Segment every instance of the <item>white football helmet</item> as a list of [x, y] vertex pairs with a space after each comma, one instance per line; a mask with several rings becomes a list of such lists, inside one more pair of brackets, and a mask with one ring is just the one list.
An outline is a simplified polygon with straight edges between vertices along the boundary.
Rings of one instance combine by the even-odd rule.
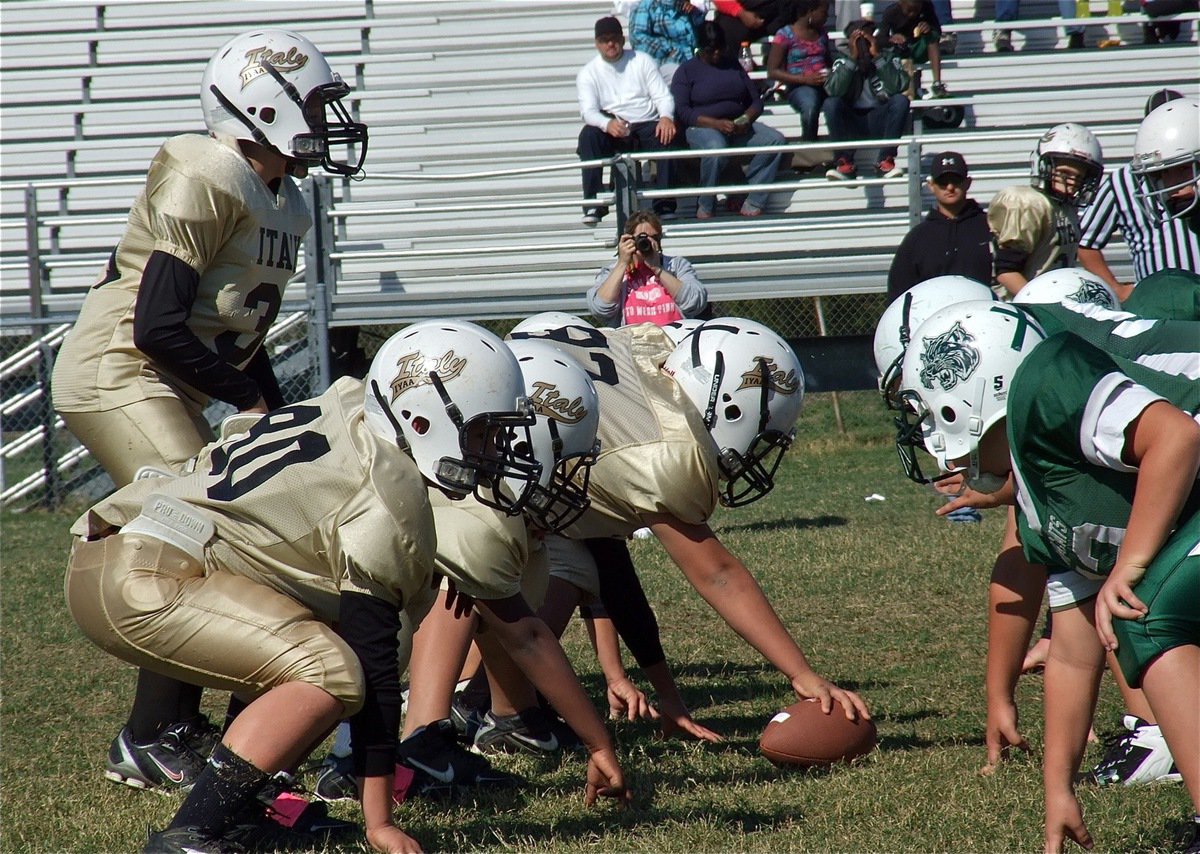
[[578, 365], [547, 341], [524, 339], [508, 343], [520, 367], [527, 395], [537, 420], [531, 431], [532, 453], [542, 467], [538, 482], [528, 493], [523, 512], [539, 527], [548, 532], [557, 532], [573, 523], [590, 506], [587, 494], [591, 469], [600, 450], [596, 435], [599, 422], [599, 401], [592, 381]]
[[[1103, 154], [1099, 142], [1089, 129], [1079, 123], [1064, 123], [1052, 127], [1040, 139], [1031, 157], [1031, 185], [1051, 197], [1068, 204], [1081, 207], [1090, 204], [1098, 189], [1103, 172]], [[1068, 165], [1080, 168], [1083, 173], [1077, 185], [1064, 191], [1056, 190], [1052, 178], [1054, 170], [1058, 165]]]
[[694, 318], [690, 319], [685, 318], [680, 320], [670, 322], [662, 326], [663, 331], [669, 336], [674, 344], [677, 345], [697, 328], [706, 321]]
[[1028, 281], [1013, 297], [1013, 303], [1031, 305], [1070, 302], [1093, 305], [1112, 311], [1120, 311], [1120, 302], [1110, 285], [1098, 276], [1082, 268], [1060, 268], [1045, 272]]
[[510, 331], [509, 336], [513, 336], [519, 333], [533, 333], [551, 331], [570, 326], [575, 326], [585, 328], [595, 328], [594, 326], [581, 318], [566, 312], [556, 311], [546, 311], [531, 316], [521, 321]]
[[[312, 42], [303, 36], [280, 29], [259, 29], [237, 36], [221, 47], [208, 63], [203, 76], [201, 96], [205, 122], [210, 131], [261, 144], [305, 166], [320, 166], [332, 173], [351, 176], [360, 172], [366, 155], [368, 138], [366, 125], [352, 120], [341, 100], [351, 91]], [[357, 164], [332, 159], [330, 148], [342, 145], [356, 146]]]
[[882, 315], [874, 333], [874, 358], [880, 375], [879, 390], [888, 409], [897, 409], [897, 394], [905, 349], [911, 338], [912, 331], [938, 309], [961, 301], [996, 299], [990, 287], [969, 278], [955, 275], [947, 275], [928, 279], [914, 286], [891, 302]]
[[773, 487], [773, 476], [792, 441], [804, 394], [804, 375], [796, 354], [784, 340], [765, 325], [747, 319], [724, 317], [703, 322], [673, 350], [663, 366], [703, 417], [704, 423], [718, 446], [720, 474], [725, 481], [720, 502], [729, 507], [745, 505], [767, 494]]
[[949, 306], [934, 313], [916, 329], [904, 360], [901, 387], [902, 413], [915, 416], [907, 437], [897, 437], [897, 448], [910, 478], [906, 454], [911, 456], [918, 438], [944, 471], [951, 471], [951, 461], [967, 456], [971, 459], [966, 473], [968, 480], [979, 478], [978, 448], [981, 437], [1005, 415], [1013, 375], [1023, 360], [1046, 335], [1034, 320], [1019, 308], [992, 301], [970, 301]]
[[[388, 338], [374, 358], [365, 381], [365, 420], [374, 433], [407, 449], [427, 480], [458, 497], [473, 492], [482, 503], [515, 515], [540, 476], [542, 468], [532, 456], [530, 429], [534, 424], [533, 411], [525, 395], [521, 371], [511, 351], [497, 336], [475, 324], [459, 321], [427, 321], [411, 325]], [[498, 488], [503, 480], [513, 492]]]
[[[1134, 154], [1130, 167], [1135, 179], [1135, 193], [1151, 221], [1158, 223], [1188, 215], [1200, 202], [1200, 107], [1196, 103], [1180, 99], [1163, 104], [1144, 118], [1135, 137]], [[1180, 191], [1192, 186], [1190, 199]]]

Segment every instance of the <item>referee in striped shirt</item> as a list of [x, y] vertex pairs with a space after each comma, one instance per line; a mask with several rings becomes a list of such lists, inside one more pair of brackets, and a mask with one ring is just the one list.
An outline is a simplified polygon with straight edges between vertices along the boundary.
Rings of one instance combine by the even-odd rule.
[[[1082, 234], [1077, 251], [1077, 261], [1082, 267], [1099, 276], [1111, 285], [1122, 301], [1128, 297], [1137, 281], [1155, 272], [1169, 268], [1179, 268], [1193, 272], [1200, 271], [1200, 237], [1189, 229], [1185, 218], [1170, 219], [1158, 225], [1150, 220], [1135, 195], [1135, 181], [1127, 164], [1106, 174], [1093, 203], [1083, 213], [1080, 224]], [[1120, 283], [1105, 260], [1102, 251], [1117, 229], [1121, 232], [1132, 256], [1135, 282], [1129, 284]], [[1183, 97], [1180, 92], [1164, 89], [1152, 94], [1146, 105], [1146, 115], [1168, 101]]]

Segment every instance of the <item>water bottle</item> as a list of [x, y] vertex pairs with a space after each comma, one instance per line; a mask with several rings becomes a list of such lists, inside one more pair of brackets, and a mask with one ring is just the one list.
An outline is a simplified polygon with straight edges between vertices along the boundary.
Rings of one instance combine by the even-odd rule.
[[755, 65], [751, 52], [749, 42], [742, 42], [739, 53], [738, 58], [739, 63], [743, 69], [748, 73], [753, 72]]

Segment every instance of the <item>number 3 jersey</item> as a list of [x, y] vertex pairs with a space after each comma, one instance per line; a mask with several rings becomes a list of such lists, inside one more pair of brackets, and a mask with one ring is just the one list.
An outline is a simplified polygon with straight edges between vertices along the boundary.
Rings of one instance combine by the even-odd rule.
[[143, 273], [153, 252], [165, 252], [197, 271], [200, 283], [186, 325], [203, 344], [236, 368], [243, 369], [257, 350], [281, 306], [283, 290], [296, 269], [301, 240], [310, 225], [310, 216], [299, 189], [290, 177], [283, 177], [277, 194], [253, 171], [233, 138], [186, 134], [168, 139], [150, 165], [144, 189], [131, 208], [127, 227], [101, 279], [88, 292], [75, 327], [67, 337], [58, 358], [53, 377], [54, 405], [61, 412], [104, 411], [153, 397], [177, 396], [197, 413], [207, 402], [208, 396], [156, 367], [134, 344], [134, 311]]
[[424, 480], [411, 458], [394, 444], [375, 436], [363, 421], [363, 384], [348, 378], [339, 381], [320, 397], [279, 409], [258, 419], [251, 429], [211, 444], [198, 455], [194, 473], [177, 478], [154, 478], [136, 481], [88, 510], [70, 529], [76, 536], [93, 536], [126, 524], [139, 515], [149, 495], [160, 492], [183, 501], [214, 523], [215, 533], [205, 552], [205, 571], [225, 570], [250, 578], [306, 604], [325, 623], [337, 620], [339, 591], [353, 590], [402, 606], [431, 587], [436, 543], [434, 523]]
[[526, 336], [547, 339], [568, 354], [592, 377], [598, 395], [601, 414], [598, 433], [601, 445], [599, 457], [592, 469], [589, 490], [591, 505], [580, 519], [562, 533], [570, 538], [627, 537], [644, 525], [645, 514], [668, 514], [688, 524], [706, 524], [717, 505], [719, 478], [717, 449], [698, 412], [671, 377], [660, 370], [675, 345], [661, 328], [650, 323], [635, 326], [600, 330], [575, 326]]
[[[1069, 333], [1055, 335], [1037, 346], [1018, 369], [1013, 379], [1006, 423], [1017, 489], [1018, 521], [1025, 554], [1031, 562], [1065, 567], [1093, 576], [1106, 576], [1112, 569], [1127, 526], [1137, 480], [1137, 469], [1122, 461], [1127, 428], [1153, 401], [1164, 400], [1193, 416], [1200, 410], [1200, 384], [1195, 377], [1200, 366], [1200, 328], [1198, 324], [1189, 352], [1160, 352], [1142, 363], [1105, 352]], [[1180, 518], [1187, 518], [1200, 508], [1200, 487], [1194, 487]]]

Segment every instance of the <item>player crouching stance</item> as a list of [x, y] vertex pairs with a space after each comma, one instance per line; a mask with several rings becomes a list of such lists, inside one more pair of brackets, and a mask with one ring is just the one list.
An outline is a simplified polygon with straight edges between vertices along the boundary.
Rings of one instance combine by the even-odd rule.
[[193, 473], [179, 478], [136, 481], [93, 507], [77, 523], [65, 591], [72, 616], [91, 640], [119, 658], [185, 681], [232, 692], [251, 702], [229, 727], [168, 829], [151, 834], [145, 852], [238, 851], [235, 826], [271, 774], [294, 766], [343, 718], [349, 716], [367, 840], [377, 852], [412, 852], [420, 846], [392, 823], [393, 772], [400, 711], [399, 631], [412, 632], [433, 600], [435, 532], [425, 483], [508, 510], [513, 501], [501, 499], [500, 482], [535, 481], [540, 468], [525, 455], [533, 418], [514, 356], [496, 336], [469, 323], [431, 322], [412, 325], [386, 341], [371, 372], [384, 381], [340, 380], [320, 397], [266, 414], [245, 433], [228, 436], [200, 452]]
[[[803, 373], [792, 349], [768, 327], [742, 318], [718, 318], [699, 325], [677, 345], [661, 328], [647, 324], [604, 331], [573, 326], [512, 336], [549, 340], [592, 375], [600, 401], [600, 454], [591, 474], [590, 507], [568, 528], [552, 553], [551, 580], [601, 601], [615, 625], [630, 611], [630, 589], [610, 566], [598, 567], [581, 552], [580, 538], [629, 538], [638, 528], [649, 527], [692, 586], [733, 630], [784, 674], [798, 697], [818, 699], [827, 714], [836, 707], [849, 718], [870, 716], [861, 698], [817, 675], [747, 567], [721, 543], [708, 524], [718, 504], [740, 507], [769, 493], [783, 453], [790, 446], [803, 395]], [[679, 720], [692, 720], [681, 706]]]
[[1107, 649], [1113, 651], [1130, 686], [1142, 687], [1200, 816], [1200, 608], [1194, 592], [1200, 587], [1200, 425], [1200, 359], [1195, 351], [1157, 352], [1152, 359], [1106, 353], [1071, 332], [1045, 338], [1039, 326], [1017, 307], [968, 301], [932, 314], [915, 332], [904, 361], [901, 396], [918, 418], [924, 446], [945, 470], [962, 470], [970, 490], [997, 493], [1013, 478], [1022, 543], [1030, 560], [1065, 567], [1047, 583], [1055, 620], [1045, 678], [1045, 851], [1060, 852], [1068, 838], [1090, 848], [1092, 843], [1071, 785], [1083, 754]]

